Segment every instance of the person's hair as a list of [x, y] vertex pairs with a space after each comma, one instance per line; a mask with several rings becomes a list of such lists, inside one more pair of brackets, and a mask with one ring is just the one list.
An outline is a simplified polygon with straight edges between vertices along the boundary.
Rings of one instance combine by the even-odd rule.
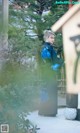
[[55, 35], [51, 30], [47, 30], [45, 31], [44, 32], [44, 36], [43, 37], [44, 41], [48, 41], [46, 40], [50, 37], [49, 36], [53, 35], [54, 37]]

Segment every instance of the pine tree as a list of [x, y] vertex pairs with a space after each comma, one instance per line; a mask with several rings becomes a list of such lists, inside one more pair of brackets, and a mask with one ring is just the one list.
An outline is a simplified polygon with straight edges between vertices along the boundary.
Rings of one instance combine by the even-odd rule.
[[[52, 25], [53, 24], [67, 11], [68, 7], [69, 6], [63, 5], [56, 5], [56, 0], [52, 1], [54, 0], [34, 0], [36, 1], [32, 0], [13, 0], [20, 6], [21, 6], [22, 9], [28, 13], [24, 13], [24, 17], [23, 20], [24, 18], [24, 22], [26, 17], [26, 24], [27, 22], [30, 26], [29, 29], [32, 29], [37, 35], [40, 41], [41, 40], [42, 40], [43, 35], [43, 31], [46, 29], [50, 29], [50, 28]], [[43, 16], [43, 13], [46, 11], [50, 11], [47, 15]], [[27, 5], [27, 8], [24, 8], [24, 5]], [[27, 18], [28, 18], [30, 19], [27, 20]]]

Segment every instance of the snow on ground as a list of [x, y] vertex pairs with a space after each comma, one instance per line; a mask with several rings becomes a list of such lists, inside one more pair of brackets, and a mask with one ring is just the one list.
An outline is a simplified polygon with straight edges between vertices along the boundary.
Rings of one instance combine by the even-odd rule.
[[32, 121], [34, 124], [35, 125], [41, 129], [37, 131], [39, 132], [37, 133], [80, 133], [80, 121], [74, 120], [69, 120], [65, 119], [64, 113], [65, 109], [66, 108], [60, 108], [62, 109], [58, 109], [58, 113], [57, 113], [56, 117], [46, 117], [38, 115], [38, 111], [36, 111], [29, 114], [31, 115], [28, 115], [28, 119]]

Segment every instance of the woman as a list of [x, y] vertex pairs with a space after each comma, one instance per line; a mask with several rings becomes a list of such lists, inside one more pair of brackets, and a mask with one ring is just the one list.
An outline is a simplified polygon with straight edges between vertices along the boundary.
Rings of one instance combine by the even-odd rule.
[[55, 37], [53, 32], [49, 30], [47, 30], [44, 34], [44, 40], [45, 42], [43, 47], [41, 51], [41, 55], [42, 59], [47, 60], [45, 59], [49, 59], [50, 60], [52, 64], [52, 69], [54, 70], [58, 70], [62, 65], [63, 67], [63, 63], [64, 64], [62, 59], [57, 56], [57, 52], [55, 50], [53, 46], [54, 46], [54, 41]]
[[41, 75], [42, 82], [43, 80], [43, 85], [41, 86], [42, 88], [40, 94], [41, 94], [40, 97], [41, 98], [40, 101], [39, 113], [40, 115], [49, 116], [55, 116], [57, 113], [57, 86], [56, 75], [56, 71], [61, 67], [62, 63], [63, 63], [61, 59], [57, 57], [57, 54], [53, 47], [54, 41], [54, 39], [55, 37], [53, 32], [49, 30], [47, 30], [44, 34], [44, 40], [45, 42], [41, 50], [42, 63], [41, 61], [40, 65]]

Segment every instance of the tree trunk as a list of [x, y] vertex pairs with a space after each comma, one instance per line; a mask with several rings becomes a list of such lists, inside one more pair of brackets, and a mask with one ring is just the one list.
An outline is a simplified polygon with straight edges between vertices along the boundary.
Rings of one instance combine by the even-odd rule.
[[0, 0], [0, 5], [2, 5], [0, 17], [2, 18], [0, 22], [0, 27], [2, 27], [0, 31], [0, 67], [1, 69], [3, 65], [6, 61], [8, 56], [8, 0]]

